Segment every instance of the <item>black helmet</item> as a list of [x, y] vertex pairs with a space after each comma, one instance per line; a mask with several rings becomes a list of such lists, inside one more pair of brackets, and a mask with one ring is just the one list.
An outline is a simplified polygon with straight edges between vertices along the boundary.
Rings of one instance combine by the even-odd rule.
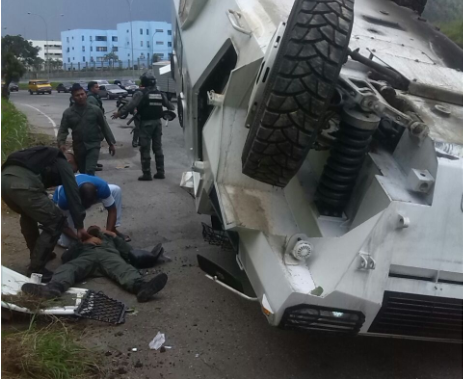
[[140, 78], [141, 84], [144, 87], [151, 87], [156, 86], [156, 84], [157, 82], [155, 77], [152, 72], [148, 71], [143, 74], [142, 74]]

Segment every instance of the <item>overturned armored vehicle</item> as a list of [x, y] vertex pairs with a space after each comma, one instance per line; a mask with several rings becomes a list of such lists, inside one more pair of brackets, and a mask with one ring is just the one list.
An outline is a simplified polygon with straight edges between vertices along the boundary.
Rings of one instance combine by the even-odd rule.
[[[204, 233], [218, 243], [227, 238], [239, 267], [244, 271], [270, 325], [312, 331], [445, 340], [462, 340], [463, 155], [462, 150], [462, 51], [413, 10], [386, 0], [220, 0], [174, 0], [176, 23], [171, 69], [178, 86], [178, 109], [192, 166], [182, 180], [194, 192], [197, 212], [212, 215], [212, 228]], [[200, 257], [200, 264], [216, 282], [247, 298], [238, 282], [222, 269]]]

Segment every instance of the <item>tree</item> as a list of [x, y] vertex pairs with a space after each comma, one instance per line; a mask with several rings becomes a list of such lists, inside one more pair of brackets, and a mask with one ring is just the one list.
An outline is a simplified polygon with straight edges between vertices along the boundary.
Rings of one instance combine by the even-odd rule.
[[48, 59], [47, 62], [51, 70], [58, 70], [62, 69], [63, 63], [61, 60], [57, 59]]
[[44, 67], [44, 62], [45, 62], [42, 58], [38, 57], [36, 57], [32, 65], [30, 66], [36, 71], [42, 71]]
[[19, 81], [26, 71], [26, 67], [33, 66], [36, 60], [40, 48], [33, 47], [31, 43], [27, 41], [20, 35], [14, 36], [7, 35], [1, 39], [1, 75], [7, 88], [12, 81]]
[[119, 58], [117, 54], [113, 51], [107, 54], [103, 57], [104, 61], [107, 61], [111, 63], [114, 69], [114, 62], [119, 60]]

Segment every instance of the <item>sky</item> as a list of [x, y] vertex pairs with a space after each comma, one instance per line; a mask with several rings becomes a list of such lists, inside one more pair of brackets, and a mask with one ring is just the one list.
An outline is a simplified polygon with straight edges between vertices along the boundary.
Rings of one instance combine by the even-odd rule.
[[[1, 36], [21, 34], [25, 39], [46, 40], [46, 30], [44, 22], [40, 17], [26, 14], [29, 12], [38, 14], [44, 18], [48, 26], [48, 39], [53, 40], [61, 40], [60, 32], [69, 29], [116, 29], [116, 23], [125, 22], [130, 20], [128, 0], [1, 0]], [[172, 22], [171, 0], [133, 0], [132, 7], [132, 21], [163, 21]]]

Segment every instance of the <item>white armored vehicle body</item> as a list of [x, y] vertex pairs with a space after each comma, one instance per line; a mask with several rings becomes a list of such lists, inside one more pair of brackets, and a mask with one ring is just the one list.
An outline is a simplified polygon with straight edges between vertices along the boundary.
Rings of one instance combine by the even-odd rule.
[[244, 294], [242, 285], [224, 270], [200, 257], [200, 266], [218, 283], [248, 299], [257, 300], [271, 325], [313, 331], [450, 340], [462, 340], [462, 229], [463, 225], [462, 84], [462, 51], [412, 10], [384, 0], [193, 0], [174, 0], [176, 23], [171, 69], [178, 86], [178, 110], [192, 169], [184, 174], [183, 185], [192, 189], [198, 212], [212, 215], [212, 229], [204, 225], [204, 234], [214, 242], [227, 244], [252, 285], [254, 295]]

